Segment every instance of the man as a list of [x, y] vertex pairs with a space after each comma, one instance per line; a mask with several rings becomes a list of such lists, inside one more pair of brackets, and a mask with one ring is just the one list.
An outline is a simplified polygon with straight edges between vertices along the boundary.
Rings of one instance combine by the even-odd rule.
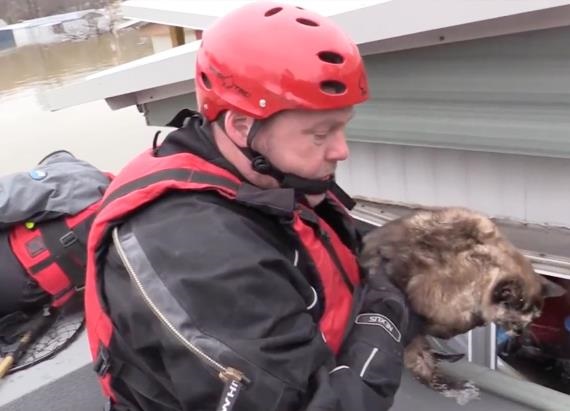
[[354, 43], [330, 20], [293, 6], [256, 1], [230, 13], [205, 32], [196, 62], [196, 89], [200, 114], [191, 112], [184, 126], [168, 135], [163, 144], [137, 158], [120, 173], [108, 191], [90, 236], [86, 294], [87, 326], [96, 369], [113, 410], [385, 410], [390, 407], [401, 376], [402, 346], [407, 336], [408, 313], [401, 295], [387, 283], [371, 286], [362, 278], [355, 256], [360, 246], [353, 225], [339, 200], [350, 200], [334, 183], [335, 167], [349, 155], [344, 129], [353, 115], [353, 106], [369, 98], [363, 62]]

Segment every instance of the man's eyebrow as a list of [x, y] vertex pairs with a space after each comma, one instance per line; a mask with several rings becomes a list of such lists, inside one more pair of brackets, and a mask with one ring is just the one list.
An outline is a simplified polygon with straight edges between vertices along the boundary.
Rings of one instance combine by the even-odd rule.
[[324, 127], [329, 126], [330, 128], [334, 128], [348, 123], [355, 115], [355, 111], [352, 111], [350, 115], [347, 119], [346, 121], [332, 120], [331, 119], [325, 120], [320, 121], [314, 124], [307, 128], [302, 130], [302, 133], [311, 133], [313, 132], [320, 127]]

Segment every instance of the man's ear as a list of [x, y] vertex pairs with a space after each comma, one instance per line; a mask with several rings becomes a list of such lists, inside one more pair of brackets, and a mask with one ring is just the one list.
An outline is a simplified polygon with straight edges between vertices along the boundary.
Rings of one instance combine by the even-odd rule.
[[226, 133], [231, 140], [239, 147], [247, 147], [247, 138], [249, 131], [253, 125], [254, 119], [251, 117], [236, 111], [230, 110], [225, 115], [224, 125]]

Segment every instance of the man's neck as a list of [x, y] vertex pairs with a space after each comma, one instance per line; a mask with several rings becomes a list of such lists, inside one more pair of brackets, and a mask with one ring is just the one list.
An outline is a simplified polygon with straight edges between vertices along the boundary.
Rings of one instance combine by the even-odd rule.
[[311, 195], [305, 195], [306, 198], [309, 205], [314, 208], [324, 201], [326, 194], [313, 194]]

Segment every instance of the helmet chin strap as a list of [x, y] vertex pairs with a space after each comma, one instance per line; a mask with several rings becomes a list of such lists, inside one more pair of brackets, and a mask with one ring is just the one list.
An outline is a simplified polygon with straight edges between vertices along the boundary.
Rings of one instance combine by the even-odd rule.
[[316, 194], [322, 194], [329, 190], [334, 182], [333, 178], [326, 180], [316, 180], [308, 179], [289, 173], [284, 173], [276, 168], [262, 155], [252, 150], [253, 157], [251, 159], [252, 168], [257, 172], [261, 174], [268, 175], [276, 179], [282, 188], [292, 188], [303, 194], [315, 195]]
[[291, 173], [285, 173], [278, 169], [264, 156], [253, 149], [252, 146], [253, 141], [263, 122], [259, 120], [255, 120], [252, 125], [248, 133], [247, 140], [247, 148], [240, 149], [251, 162], [252, 169], [261, 174], [268, 175], [276, 179], [282, 188], [292, 188], [301, 193], [310, 195], [323, 194], [330, 189], [335, 183], [333, 178], [326, 180], [317, 180], [304, 178]]

